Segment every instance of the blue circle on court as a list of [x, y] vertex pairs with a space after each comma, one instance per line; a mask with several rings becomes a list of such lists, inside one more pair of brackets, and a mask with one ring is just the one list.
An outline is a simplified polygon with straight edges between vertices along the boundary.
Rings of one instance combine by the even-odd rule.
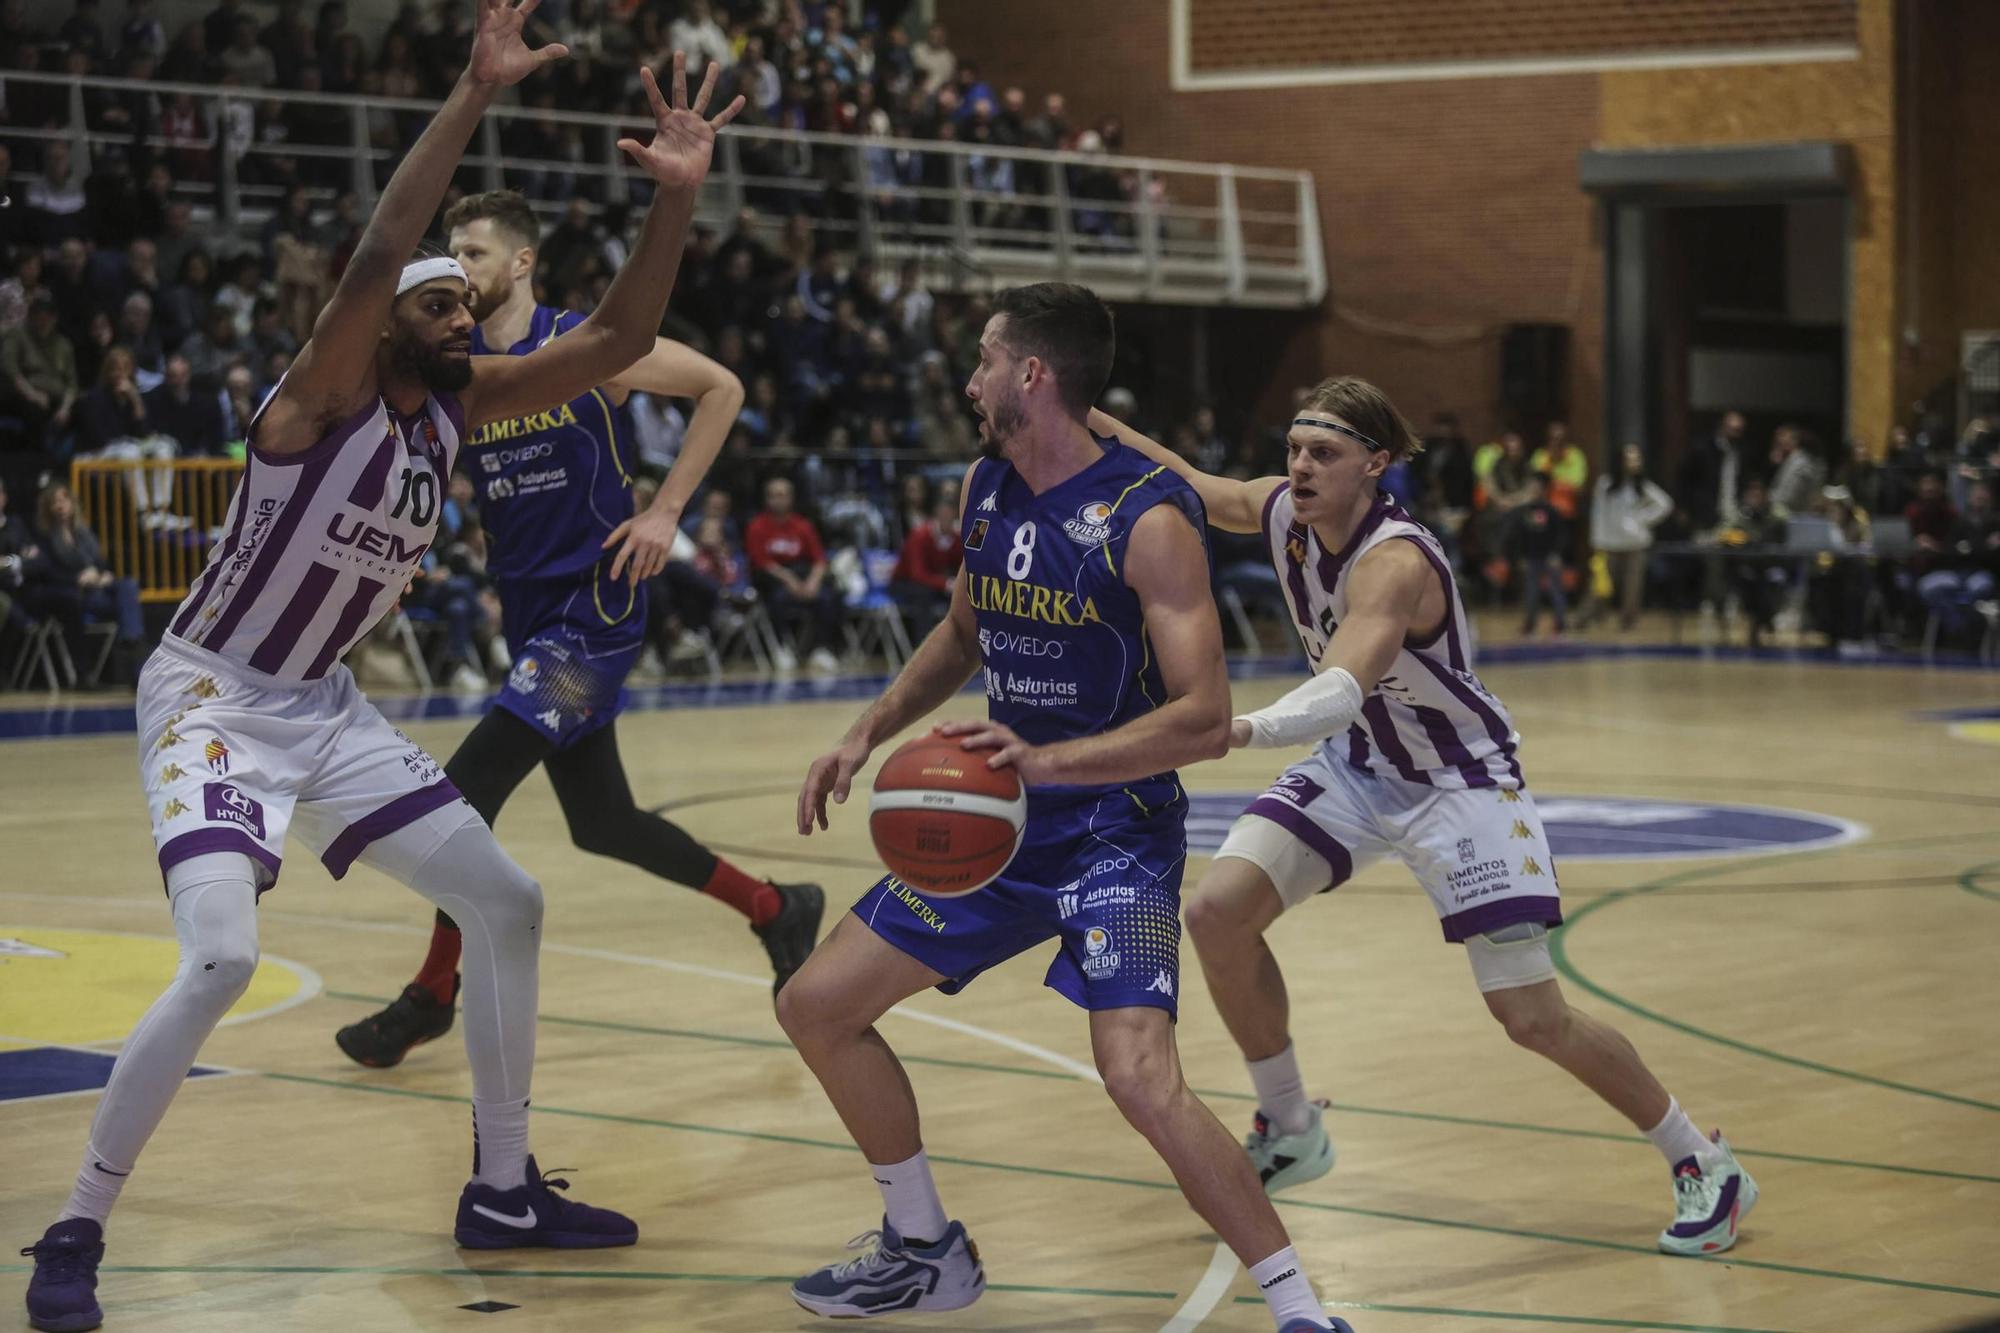
[[[1809, 850], [1857, 841], [1869, 834], [1866, 825], [1814, 812], [1756, 806], [1609, 796], [1554, 796], [1533, 798], [1555, 856], [1563, 859], [1612, 861], [1736, 857]], [[1187, 826], [1190, 853], [1211, 854], [1220, 847], [1232, 823], [1260, 792], [1191, 793]]]

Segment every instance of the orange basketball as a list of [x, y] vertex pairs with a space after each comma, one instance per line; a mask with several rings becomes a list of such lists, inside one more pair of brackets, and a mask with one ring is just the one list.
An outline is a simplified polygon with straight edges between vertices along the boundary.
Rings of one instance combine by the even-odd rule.
[[870, 831], [878, 854], [891, 873], [930, 897], [954, 897], [975, 892], [995, 879], [1016, 854], [1025, 826], [1025, 793], [1013, 768], [988, 769], [989, 751], [967, 751], [958, 739], [926, 734], [903, 745], [883, 764], [875, 779], [870, 808]]

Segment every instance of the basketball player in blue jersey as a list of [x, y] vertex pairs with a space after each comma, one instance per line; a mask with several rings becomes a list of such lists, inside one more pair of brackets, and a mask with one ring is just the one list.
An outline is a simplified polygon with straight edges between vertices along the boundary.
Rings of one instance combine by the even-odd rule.
[[1224, 752], [1230, 720], [1219, 623], [1210, 597], [1199, 500], [1172, 471], [1086, 429], [1085, 417], [1109, 374], [1113, 351], [1111, 314], [1089, 290], [1051, 282], [1002, 292], [979, 342], [980, 361], [966, 388], [982, 421], [983, 457], [968, 470], [960, 496], [965, 561], [947, 617], [835, 749], [812, 764], [798, 802], [798, 831], [826, 826], [828, 797], [842, 803], [874, 748], [945, 703], [983, 669], [989, 719], [940, 729], [1020, 774], [1029, 799], [1024, 843], [997, 881], [968, 896], [932, 899], [892, 875], [861, 897], [778, 998], [779, 1018], [870, 1164], [886, 1213], [859, 1257], [800, 1278], [791, 1291], [801, 1307], [834, 1318], [959, 1309], [981, 1296], [985, 1274], [963, 1224], [948, 1219], [929, 1173], [912, 1085], [874, 1024], [890, 1007], [931, 986], [955, 994], [986, 970], [1051, 939], [1060, 941], [1045, 983], [1087, 1011], [1095, 1062], [1114, 1104], [1169, 1165], [1189, 1203], [1251, 1269], [1284, 1333], [1348, 1328], [1324, 1315], [1280, 1220], [1227, 1131], [1184, 1084], [1174, 1037], [1186, 799], [1173, 768]]
[[[473, 359], [465, 274], [448, 256], [408, 259], [434, 216], [470, 135], [499, 90], [566, 53], [558, 44], [531, 52], [521, 34], [537, 0], [480, 0], [471, 61], [392, 177], [309, 341], [250, 424], [246, 465], [210, 560], [142, 674], [137, 699], [143, 781], [181, 957], [175, 978], [124, 1044], [102, 1096], [72, 1193], [38, 1243], [26, 1300], [31, 1325], [53, 1333], [96, 1328], [103, 1318], [94, 1293], [105, 1219], [209, 1033], [249, 984], [258, 959], [256, 899], [277, 880], [290, 831], [339, 878], [357, 860], [407, 884], [453, 915], [467, 930], [465, 1033], [473, 1084], [474, 1173], [459, 1198], [453, 1236], [467, 1248], [622, 1246], [637, 1240], [631, 1219], [559, 1197], [528, 1155], [528, 1100], [533, 1063], [542, 896], [434, 762], [363, 698], [340, 660], [392, 607], [434, 537], [446, 481], [462, 438], [486, 424], [549, 409], [616, 375], [651, 349], [718, 131], [743, 103], [704, 119], [713, 76], [689, 109], [683, 59], [676, 56], [672, 106], [643, 73], [656, 121], [650, 143], [619, 142], [658, 184], [634, 251], [590, 322], [529, 356]], [[307, 1217], [335, 1209], [337, 1191], [295, 1201]]]
[[[487, 570], [497, 582], [513, 667], [497, 701], [445, 765], [445, 774], [490, 826], [519, 782], [544, 764], [576, 845], [699, 890], [741, 911], [767, 950], [779, 989], [804, 961], [816, 938], [825, 900], [818, 886], [756, 880], [702, 846], [677, 826], [636, 806], [620, 759], [614, 725], [624, 699], [624, 681], [645, 644], [644, 583], [664, 567], [684, 506], [712, 464], [743, 400], [742, 386], [731, 372], [682, 344], [658, 337], [646, 355], [611, 381], [552, 410], [487, 426], [465, 442], [466, 466], [480, 495], [480, 519], [488, 540]], [[526, 355], [581, 326], [583, 317], [535, 303], [533, 288], [538, 227], [527, 201], [514, 191], [500, 191], [463, 198], [444, 217], [451, 251], [470, 284], [474, 354]], [[445, 1034], [452, 1024], [462, 940], [454, 920], [439, 910], [430, 949], [416, 978], [390, 1006], [337, 1032], [339, 1048], [363, 1066], [392, 1067], [414, 1046]], [[680, 454], [647, 512], [633, 516], [624, 402], [633, 390], [696, 399]]]
[[1396, 855], [1416, 874], [1440, 916], [1446, 942], [1462, 943], [1486, 1005], [1512, 1040], [1563, 1067], [1643, 1131], [1672, 1167], [1677, 1213], [1657, 1245], [1679, 1256], [1719, 1253], [1732, 1247], [1758, 1189], [1719, 1134], [1706, 1139], [1618, 1030], [1569, 1006], [1555, 977], [1547, 933], [1561, 923], [1555, 864], [1516, 757], [1519, 737], [1501, 703], [1469, 668], [1467, 619], [1438, 540], [1378, 489], [1385, 468], [1420, 447], [1406, 421], [1378, 388], [1356, 378], [1337, 378], [1318, 385], [1289, 427], [1287, 475], [1245, 482], [1214, 477], [1099, 412], [1091, 423], [1179, 473], [1201, 494], [1210, 523], [1228, 532], [1261, 533], [1314, 676], [1267, 708], [1233, 720], [1231, 745], [1314, 749], [1249, 806], [1227, 837], [1187, 909], [1189, 930], [1218, 1008], [1247, 1062], [1260, 1107], [1245, 1147], [1272, 1192], [1326, 1174], [1335, 1154], [1322, 1117], [1328, 1102], [1308, 1100], [1290, 1034], [1285, 982], [1263, 936], [1282, 913], [1339, 886], [1372, 861]]

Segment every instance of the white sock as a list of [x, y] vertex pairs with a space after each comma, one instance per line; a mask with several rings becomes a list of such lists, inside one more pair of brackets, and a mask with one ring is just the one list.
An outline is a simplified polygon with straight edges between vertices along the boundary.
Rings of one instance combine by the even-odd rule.
[[505, 1190], [519, 1187], [525, 1182], [528, 1135], [528, 1103], [526, 1098], [497, 1102], [474, 1097], [472, 1101], [474, 1118], [475, 1156], [474, 1182]]
[[1303, 1078], [1298, 1066], [1294, 1045], [1289, 1042], [1282, 1052], [1265, 1059], [1245, 1062], [1258, 1097], [1259, 1108], [1279, 1133], [1286, 1135], [1301, 1133], [1311, 1125], [1313, 1108], [1306, 1095]]
[[942, 1238], [949, 1224], [930, 1171], [926, 1153], [920, 1149], [913, 1157], [895, 1164], [870, 1164], [871, 1172], [881, 1192], [888, 1222], [905, 1239], [934, 1244]]
[[1681, 1108], [1677, 1100], [1670, 1098], [1669, 1108], [1659, 1124], [1645, 1134], [1671, 1166], [1692, 1155], [1704, 1161], [1715, 1156], [1715, 1147], [1699, 1130]]
[[104, 1224], [131, 1172], [131, 1167], [116, 1167], [103, 1158], [94, 1144], [89, 1144], [78, 1172], [72, 1193], [55, 1220], [86, 1218]]
[[1305, 1318], [1324, 1323], [1324, 1311], [1301, 1267], [1294, 1247], [1288, 1246], [1250, 1268], [1250, 1276], [1257, 1282], [1277, 1326], [1281, 1329], [1289, 1321]]

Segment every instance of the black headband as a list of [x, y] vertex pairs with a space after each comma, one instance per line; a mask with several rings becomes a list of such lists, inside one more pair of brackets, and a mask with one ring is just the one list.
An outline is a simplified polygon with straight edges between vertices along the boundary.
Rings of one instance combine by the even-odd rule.
[[1322, 418], [1301, 416], [1295, 418], [1292, 423], [1295, 426], [1302, 425], [1327, 429], [1350, 437], [1363, 444], [1372, 451], [1385, 450], [1385, 446], [1357, 430], [1339, 422]]

